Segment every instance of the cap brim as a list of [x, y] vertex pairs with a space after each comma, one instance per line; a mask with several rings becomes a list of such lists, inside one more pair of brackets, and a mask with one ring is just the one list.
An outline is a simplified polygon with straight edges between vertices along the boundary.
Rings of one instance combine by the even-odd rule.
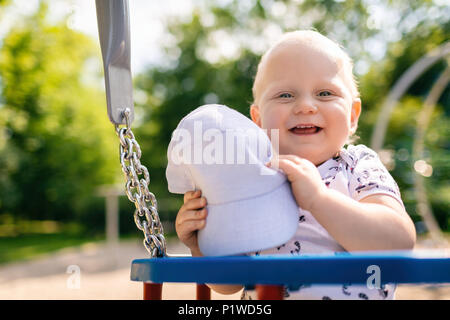
[[233, 255], [253, 252], [271, 248], [282, 245], [292, 238], [298, 228], [298, 221], [299, 209], [292, 194], [289, 182], [287, 181], [274, 190], [266, 194], [249, 199], [216, 205], [207, 205], [208, 214], [205, 228], [198, 232], [198, 241], [200, 250], [204, 256], [214, 256]]

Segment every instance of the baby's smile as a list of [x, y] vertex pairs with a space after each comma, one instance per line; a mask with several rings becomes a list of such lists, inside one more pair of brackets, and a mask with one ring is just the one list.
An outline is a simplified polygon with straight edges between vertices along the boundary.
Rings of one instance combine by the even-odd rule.
[[292, 133], [296, 135], [303, 136], [310, 136], [315, 135], [320, 132], [323, 128], [320, 127], [312, 124], [301, 124], [295, 126], [288, 130]]

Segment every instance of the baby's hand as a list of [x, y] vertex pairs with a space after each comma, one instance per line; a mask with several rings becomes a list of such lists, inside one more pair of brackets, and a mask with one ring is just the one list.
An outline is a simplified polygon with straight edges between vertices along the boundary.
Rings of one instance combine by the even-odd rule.
[[301, 158], [295, 155], [279, 155], [277, 159], [273, 159], [271, 163], [267, 166], [273, 166], [278, 159], [278, 166], [286, 175], [291, 184], [292, 191], [298, 205], [303, 209], [310, 211], [316, 202], [319, 201], [320, 197], [327, 189], [321, 178], [319, 171], [313, 163], [306, 159]]
[[206, 208], [206, 198], [201, 197], [201, 190], [189, 191], [184, 194], [184, 203], [181, 207], [177, 215], [175, 222], [175, 228], [179, 238], [191, 251], [193, 255], [199, 255], [200, 251], [198, 246], [197, 231], [205, 227], [207, 213]]

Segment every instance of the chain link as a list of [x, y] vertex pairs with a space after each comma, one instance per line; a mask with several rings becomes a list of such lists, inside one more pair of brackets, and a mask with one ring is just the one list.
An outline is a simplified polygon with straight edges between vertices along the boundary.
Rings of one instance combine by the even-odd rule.
[[[152, 257], [161, 257], [166, 256], [166, 241], [164, 237], [163, 228], [159, 218], [157, 207], [156, 196], [147, 189], [150, 182], [150, 177], [147, 168], [140, 163], [141, 153], [141, 149], [132, 132], [129, 119], [130, 110], [128, 108], [123, 112], [126, 122], [125, 127], [115, 126], [120, 142], [119, 146], [121, 167], [126, 179], [125, 189], [128, 199], [135, 204], [134, 220], [137, 228], [144, 233], [144, 237], [143, 244]], [[143, 178], [139, 178], [140, 174]]]

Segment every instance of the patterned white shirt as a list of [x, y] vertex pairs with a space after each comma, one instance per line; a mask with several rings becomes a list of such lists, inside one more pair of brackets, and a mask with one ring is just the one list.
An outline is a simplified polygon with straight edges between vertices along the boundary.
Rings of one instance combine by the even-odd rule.
[[[358, 201], [370, 195], [379, 194], [385, 194], [393, 197], [403, 206], [399, 189], [395, 181], [381, 162], [376, 152], [363, 145], [348, 145], [348, 148], [342, 148], [339, 155], [324, 162], [318, 168], [323, 181], [328, 187], [336, 190]], [[299, 224], [295, 235], [286, 243], [282, 246], [248, 254], [255, 255], [291, 254], [295, 255], [329, 253], [346, 251], [315, 219], [310, 212], [299, 208]], [[348, 283], [340, 285], [314, 285], [302, 286], [297, 290], [291, 290], [285, 287], [285, 299], [295, 300], [304, 299], [394, 299], [395, 289], [395, 284], [386, 284], [380, 289], [370, 289], [364, 285], [353, 285]], [[243, 290], [242, 299], [257, 299], [254, 290]]]

